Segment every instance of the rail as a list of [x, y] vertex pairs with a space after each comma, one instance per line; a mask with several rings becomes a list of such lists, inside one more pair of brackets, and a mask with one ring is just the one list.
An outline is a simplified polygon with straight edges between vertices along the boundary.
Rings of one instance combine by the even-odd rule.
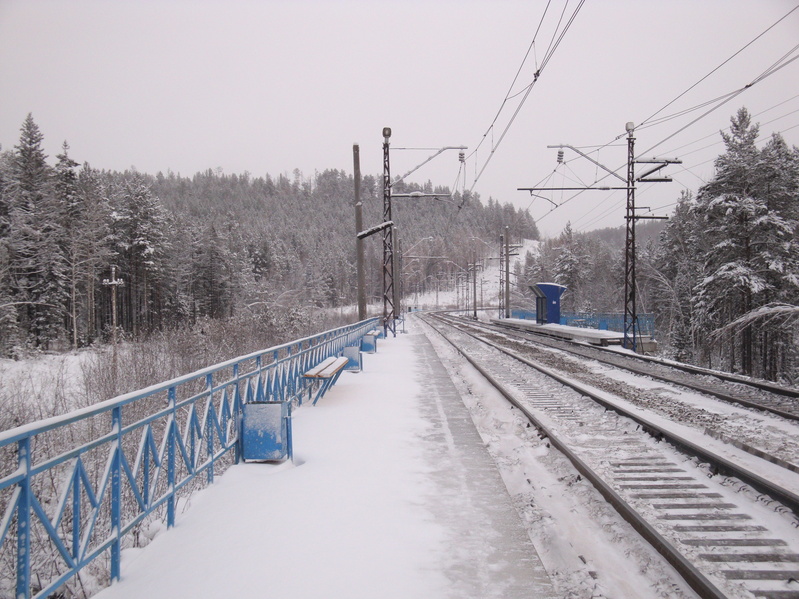
[[81, 571], [99, 560], [113, 581], [119, 579], [122, 546], [138, 546], [153, 522], [166, 520], [167, 527], [174, 526], [176, 511], [192, 491], [213, 482], [215, 475], [241, 459], [239, 425], [243, 403], [263, 400], [300, 402], [311, 384], [302, 374], [321, 361], [358, 342], [365, 333], [379, 325], [375, 318], [219, 363], [196, 372], [60, 416], [0, 432], [0, 595], [20, 598], [47, 597], [69, 583], [82, 587]]

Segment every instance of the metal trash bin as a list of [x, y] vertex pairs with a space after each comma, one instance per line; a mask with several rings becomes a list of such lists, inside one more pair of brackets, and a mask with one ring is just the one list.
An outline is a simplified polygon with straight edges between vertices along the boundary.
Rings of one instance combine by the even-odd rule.
[[348, 362], [344, 369], [351, 372], [360, 372], [362, 369], [362, 358], [360, 346], [348, 346], [344, 348], [343, 347], [342, 356], [348, 359]]
[[278, 461], [293, 458], [291, 426], [291, 411], [290, 402], [253, 402], [243, 404], [242, 437], [242, 459], [247, 460]]
[[361, 343], [361, 351], [365, 353], [377, 353], [377, 338], [378, 338], [376, 334], [367, 334], [362, 337]]

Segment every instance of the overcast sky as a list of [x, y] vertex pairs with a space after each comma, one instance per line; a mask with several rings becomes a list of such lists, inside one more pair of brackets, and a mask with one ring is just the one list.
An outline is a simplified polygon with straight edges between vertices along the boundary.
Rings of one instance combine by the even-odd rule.
[[[543, 233], [555, 236], [569, 220], [577, 231], [623, 224], [625, 192], [552, 193], [549, 198], [560, 207], [516, 189], [543, 183], [548, 186], [583, 186], [605, 172], [567, 149], [565, 165], [557, 167], [555, 144], [579, 146], [595, 160], [615, 170], [626, 162], [625, 138], [596, 152], [595, 148], [625, 134], [625, 122], [643, 123], [796, 7], [796, 0], [586, 0], [553, 53], [548, 54], [579, 5], [579, 0], [544, 1], [480, 0], [174, 1], [0, 0], [0, 145], [9, 150], [18, 142], [20, 125], [30, 111], [41, 128], [51, 163], [66, 139], [73, 158], [99, 168], [122, 170], [132, 167], [151, 174], [170, 170], [185, 175], [220, 166], [225, 173], [278, 174], [300, 169], [306, 177], [330, 167], [352, 172], [352, 143], [359, 143], [363, 173], [382, 174], [382, 127], [392, 127], [392, 174], [403, 174], [435, 151], [398, 149], [467, 145], [465, 188], [530, 210]], [[682, 189], [694, 190], [713, 174], [712, 160], [723, 150], [718, 132], [741, 105], [753, 112], [764, 136], [779, 130], [790, 144], [799, 144], [799, 59], [764, 79], [672, 138], [665, 140], [714, 105], [635, 131], [637, 155], [683, 158], [685, 164], [668, 168], [675, 182], [639, 187], [638, 203], [666, 215]], [[793, 50], [799, 39], [798, 9], [657, 116], [677, 114], [744, 87]], [[456, 151], [443, 152], [409, 180], [464, 188]], [[500, 144], [500, 138], [539, 68], [540, 75]], [[493, 128], [488, 130], [506, 96], [510, 95]]]

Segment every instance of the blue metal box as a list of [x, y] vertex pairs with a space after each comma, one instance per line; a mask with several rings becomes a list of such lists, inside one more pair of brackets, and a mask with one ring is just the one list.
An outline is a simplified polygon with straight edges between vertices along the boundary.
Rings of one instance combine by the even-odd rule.
[[365, 334], [361, 341], [361, 351], [365, 353], [376, 353], [377, 349], [377, 335], [369, 334]]
[[360, 372], [362, 369], [362, 358], [360, 346], [348, 346], [344, 348], [341, 355], [349, 360], [344, 369], [351, 372]]
[[242, 434], [242, 456], [244, 460], [280, 460], [291, 459], [293, 455], [291, 432], [291, 425], [290, 402], [254, 402], [244, 404], [243, 409]]

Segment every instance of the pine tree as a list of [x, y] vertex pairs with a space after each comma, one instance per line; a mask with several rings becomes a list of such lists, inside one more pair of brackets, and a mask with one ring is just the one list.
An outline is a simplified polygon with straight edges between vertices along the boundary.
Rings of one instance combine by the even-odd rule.
[[61, 244], [63, 233], [61, 225], [62, 210], [53, 193], [52, 174], [41, 145], [44, 138], [30, 113], [22, 125], [19, 144], [15, 147], [10, 181], [8, 186], [10, 231], [9, 237], [12, 289], [19, 306], [18, 315], [21, 330], [26, 331], [31, 346], [47, 348], [50, 342], [58, 336], [62, 328], [61, 322], [66, 302], [66, 268]]
[[111, 193], [113, 211], [111, 232], [114, 255], [122, 277], [126, 280], [123, 294], [122, 325], [136, 337], [161, 326], [166, 315], [164, 309], [170, 284], [175, 284], [170, 278], [166, 262], [170, 246], [168, 233], [169, 218], [143, 178], [137, 175], [122, 178]]
[[755, 328], [751, 321], [744, 319], [740, 328], [729, 330], [726, 325], [777, 299], [797, 298], [798, 280], [796, 240], [797, 224], [795, 201], [799, 179], [796, 152], [790, 152], [780, 137], [775, 135], [761, 152], [754, 146], [760, 128], [753, 124], [746, 109], [741, 109], [733, 119], [730, 134], [722, 134], [727, 151], [717, 159], [715, 178], [699, 190], [696, 209], [703, 225], [702, 250], [705, 277], [697, 286], [697, 311], [702, 329], [709, 335], [722, 335], [727, 340], [722, 349], [731, 370], [739, 368], [746, 374], [755, 374], [755, 357], [760, 354], [765, 376], [773, 378], [777, 373], [772, 332], [764, 328]]
[[701, 269], [703, 258], [699, 251], [699, 230], [697, 213], [694, 209], [694, 200], [691, 192], [683, 192], [672, 216], [661, 235], [656, 257], [653, 261], [653, 269], [644, 273], [653, 281], [656, 313], [660, 316], [659, 323], [665, 330], [675, 359], [690, 362], [695, 359], [694, 306], [692, 300], [696, 286], [702, 280]]
[[55, 168], [54, 191], [56, 199], [60, 205], [63, 216], [63, 250], [68, 271], [69, 299], [69, 320], [66, 327], [71, 331], [71, 339], [74, 350], [78, 348], [78, 294], [79, 272], [82, 259], [81, 248], [84, 235], [81, 226], [84, 212], [80, 209], [78, 189], [78, 178], [75, 170], [78, 164], [68, 156], [69, 146], [65, 140], [62, 145], [62, 152], [57, 155], [57, 163]]
[[231, 261], [223, 240], [218, 235], [215, 227], [211, 225], [202, 234], [195, 245], [192, 268], [192, 294], [197, 315], [219, 318], [232, 315], [235, 286]]
[[576, 239], [569, 221], [559, 237], [559, 246], [554, 268], [556, 282], [567, 287], [568, 291], [564, 295], [562, 303], [564, 310], [574, 312], [582, 309], [582, 289], [584, 276], [588, 266], [588, 257], [583, 251], [580, 242]]
[[18, 325], [17, 304], [15, 300], [12, 283], [13, 283], [10, 259], [10, 198], [8, 190], [12, 169], [12, 161], [13, 157], [10, 152], [2, 152], [0, 156], [0, 356], [10, 356], [14, 353], [12, 348], [20, 344], [20, 333]]

